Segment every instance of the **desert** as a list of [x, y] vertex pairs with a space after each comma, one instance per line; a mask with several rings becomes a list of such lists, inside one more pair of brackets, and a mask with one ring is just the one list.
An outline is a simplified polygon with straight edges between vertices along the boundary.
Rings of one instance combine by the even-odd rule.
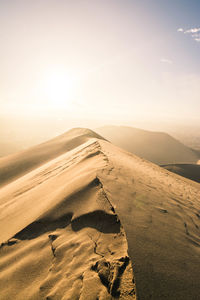
[[200, 81], [200, 0], [72, 0], [0, 0], [0, 300], [200, 300]]
[[[140, 158], [113, 145], [90, 130], [77, 128], [49, 142], [53, 149], [59, 145], [63, 148], [63, 139], [70, 141], [70, 150], [52, 158], [51, 146], [46, 153], [50, 160], [38, 163], [34, 159], [35, 167], [21, 168], [21, 173], [14, 179], [11, 171], [6, 175], [7, 180], [1, 188], [1, 238], [0, 259], [1, 273], [0, 277], [1, 299], [151, 299], [194, 299], [198, 299], [199, 291], [199, 244], [200, 208], [199, 203], [200, 189], [199, 184], [174, 174], [152, 163]], [[18, 153], [18, 161], [27, 159], [27, 165], [33, 154], [43, 152], [41, 145], [26, 152]], [[7, 157], [7, 170], [16, 157], [11, 155]], [[5, 157], [2, 161], [5, 170]]]

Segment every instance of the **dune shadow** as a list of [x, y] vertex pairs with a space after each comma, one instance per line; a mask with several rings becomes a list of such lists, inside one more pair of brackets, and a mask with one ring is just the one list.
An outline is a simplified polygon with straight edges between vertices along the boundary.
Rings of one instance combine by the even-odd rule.
[[99, 210], [83, 215], [73, 220], [72, 219], [73, 214], [69, 213], [56, 220], [49, 219], [40, 219], [30, 224], [22, 230], [16, 234], [13, 238], [21, 240], [30, 240], [36, 238], [45, 233], [54, 231], [60, 228], [66, 228], [71, 223], [72, 230], [75, 232], [87, 227], [94, 228], [100, 232], [107, 233], [119, 233], [121, 225], [117, 215], [113, 214], [109, 214], [104, 211]]
[[72, 218], [73, 213], [69, 213], [56, 220], [44, 219], [36, 221], [32, 223], [22, 230], [15, 235], [14, 238], [22, 240], [30, 240], [36, 238], [41, 235], [47, 232], [54, 231], [59, 228], [63, 228], [67, 227], [70, 223]]
[[72, 220], [71, 224], [72, 230], [76, 232], [77, 231], [81, 230], [82, 228], [89, 227], [93, 228], [99, 231], [99, 232], [108, 233], [119, 233], [121, 225], [117, 215], [113, 214], [109, 214], [104, 211], [100, 210], [95, 211], [81, 216], [76, 218], [77, 219]]

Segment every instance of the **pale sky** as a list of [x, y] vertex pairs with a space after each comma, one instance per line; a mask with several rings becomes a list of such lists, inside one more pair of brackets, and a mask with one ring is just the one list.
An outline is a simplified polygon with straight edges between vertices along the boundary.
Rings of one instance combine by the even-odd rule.
[[200, 0], [194, 0], [62, 0], [0, 0], [0, 110], [4, 117], [12, 115], [31, 118], [35, 116], [55, 118], [111, 120], [125, 121], [140, 120], [171, 120], [199, 122], [200, 108]]

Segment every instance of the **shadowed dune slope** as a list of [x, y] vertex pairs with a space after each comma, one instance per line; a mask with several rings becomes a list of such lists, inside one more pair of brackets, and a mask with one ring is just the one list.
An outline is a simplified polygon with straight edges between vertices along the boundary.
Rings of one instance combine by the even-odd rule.
[[[2, 187], [0, 191], [0, 270], [0, 299], [57, 299], [69, 300], [74, 299], [137, 299], [164, 299], [198, 299], [200, 292], [199, 278], [200, 250], [200, 185], [170, 172], [123, 150], [106, 141], [92, 137], [83, 143], [80, 136], [79, 146], [44, 163], [38, 164], [33, 170]], [[132, 264], [134, 272], [133, 278]]]
[[149, 131], [144, 130], [130, 127], [120, 126], [107, 126], [96, 129], [96, 131], [107, 139], [112, 143], [134, 154], [144, 158], [148, 160], [157, 164], [182, 163], [196, 163], [198, 160], [198, 155], [194, 151], [183, 144], [166, 133]]
[[166, 165], [162, 165], [164, 168], [179, 175], [195, 181], [200, 183], [200, 165], [194, 164], [170, 164]]
[[75, 148], [92, 138], [104, 139], [101, 136], [89, 129], [78, 128], [74, 128], [65, 133], [64, 134], [42, 144], [38, 145], [21, 152], [4, 157], [0, 158], [0, 186], [7, 183], [12, 180], [27, 173], [29, 171], [33, 169], [41, 164], [50, 160], [66, 152]]
[[191, 147], [191, 149], [197, 156], [200, 161], [200, 150], [196, 149], [192, 149]]

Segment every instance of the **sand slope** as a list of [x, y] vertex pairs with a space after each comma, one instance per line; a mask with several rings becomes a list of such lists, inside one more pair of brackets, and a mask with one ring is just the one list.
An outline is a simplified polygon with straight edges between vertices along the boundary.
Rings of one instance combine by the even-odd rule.
[[[120, 149], [104, 140], [98, 138], [90, 132], [90, 137], [84, 142], [80, 137], [79, 146], [38, 165], [32, 170], [14, 180], [11, 173], [11, 183], [5, 184], [0, 191], [0, 271], [0, 299], [135, 299], [135, 291], [138, 299], [198, 299], [200, 292], [199, 277], [200, 254], [200, 185], [170, 172]], [[17, 157], [23, 161], [23, 153]], [[55, 142], [59, 144], [59, 136]], [[6, 163], [9, 165], [9, 156]], [[133, 279], [132, 264], [134, 272]]]
[[139, 129], [130, 127], [120, 126], [106, 126], [96, 129], [96, 133], [97, 132], [114, 144], [134, 154], [144, 158], [148, 160], [157, 164], [184, 163], [197, 163], [199, 155], [191, 149], [169, 135], [165, 133], [161, 132], [156, 132]]
[[0, 278], [0, 299], [116, 299], [135, 299], [135, 286], [133, 280], [132, 266], [127, 251], [127, 242], [125, 233], [119, 219], [104, 190], [101, 182], [97, 175], [97, 170], [106, 167], [106, 157], [100, 153], [100, 147], [96, 140], [92, 139], [74, 150], [59, 157], [43, 165], [35, 170], [2, 188], [0, 194], [1, 199], [0, 204], [1, 211], [0, 218], [1, 231], [0, 236], [0, 267], [1, 271]]
[[91, 130], [87, 129], [79, 128], [74, 128], [60, 136], [46, 142], [33, 147], [24, 151], [4, 157], [0, 158], [0, 186], [9, 182], [23, 175], [44, 163], [68, 151], [73, 149], [82, 144], [91, 138], [103, 139], [102, 137]]

